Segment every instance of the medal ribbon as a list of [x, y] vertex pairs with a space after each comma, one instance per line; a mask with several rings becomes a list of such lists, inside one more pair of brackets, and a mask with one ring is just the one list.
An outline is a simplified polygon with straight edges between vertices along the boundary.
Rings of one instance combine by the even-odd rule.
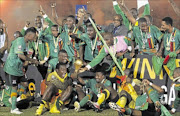
[[59, 50], [61, 50], [63, 46], [63, 41], [60, 41], [59, 44]]
[[38, 50], [39, 41], [39, 37], [38, 36], [37, 42], [34, 42], [35, 52], [35, 54], [38, 54], [37, 52]]
[[[72, 33], [76, 33], [78, 29], [75, 27], [74, 28]], [[68, 33], [68, 37], [69, 39], [67, 40], [71, 41], [71, 38]], [[68, 32], [69, 34], [69, 29]]]
[[[70, 39], [70, 36], [68, 34], [69, 38], [70, 42], [71, 41], [73, 46], [72, 46], [74, 50], [74, 56], [77, 57], [77, 51], [75, 47], [75, 40], [74, 39]], [[75, 27], [72, 33], [75, 33], [76, 34], [78, 30], [76, 27]]]
[[[172, 42], [172, 38], [174, 38], [176, 33], [175, 29], [173, 27], [173, 33], [172, 31], [169, 41], [167, 36], [167, 41], [166, 42], [168, 47], [170, 47], [170, 51], [173, 51], [173, 48], [175, 52], [175, 43], [176, 42]], [[174, 45], [172, 44], [174, 43]]]
[[[153, 49], [154, 47], [154, 43], [153, 42], [152, 35], [151, 38], [148, 38], [149, 46], [149, 48]], [[151, 31], [149, 26], [149, 34], [151, 35]]]
[[[171, 52], [175, 51], [175, 40], [172, 41], [171, 39], [170, 46], [170, 50]], [[172, 38], [175, 39], [175, 37], [176, 31], [172, 33]]]
[[[58, 43], [58, 39], [60, 35], [56, 38], [53, 36], [53, 38], [55, 49], [57, 49]], [[57, 40], [56, 41], [56, 39], [57, 39]]]
[[[149, 38], [148, 39], [147, 37], [147, 32], [145, 36], [146, 36], [146, 37], [144, 40], [143, 38], [143, 34], [141, 29], [141, 36], [143, 40], [143, 41], [144, 46], [146, 42], [145, 41], [145, 40], [147, 38], [147, 41], [148, 41], [149, 48], [152, 49], [154, 48], [154, 44], [153, 41], [152, 36]], [[149, 26], [149, 30], [148, 35], [151, 35], [151, 31]]]

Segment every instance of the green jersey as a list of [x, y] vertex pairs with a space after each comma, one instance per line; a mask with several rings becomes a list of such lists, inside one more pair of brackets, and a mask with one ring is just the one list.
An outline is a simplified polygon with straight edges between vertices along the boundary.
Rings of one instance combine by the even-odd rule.
[[[132, 24], [128, 19], [124, 13], [121, 9], [117, 2], [118, 1], [113, 1], [113, 6], [116, 13], [117, 14], [121, 15], [123, 20], [123, 24], [130, 30], [132, 29], [133, 25]], [[148, 4], [146, 4], [144, 8], [144, 13], [143, 11], [142, 17], [144, 17], [146, 15], [150, 15], [150, 5]]]
[[135, 109], [141, 110], [145, 110], [148, 109], [148, 102], [147, 101], [148, 97], [149, 94], [150, 99], [154, 102], [152, 103], [157, 103], [155, 102], [159, 101], [160, 96], [157, 91], [153, 89], [150, 87], [148, 90], [148, 96], [146, 92], [145, 94], [144, 92], [144, 94], [137, 97], [135, 105]]
[[[115, 44], [109, 48], [111, 49], [112, 47], [113, 51], [110, 52], [113, 52], [115, 54], [121, 51], [122, 50], [128, 49], [127, 48], [128, 40], [124, 38], [126, 37], [123, 36], [119, 36], [120, 38], [115, 37], [114, 40], [114, 41]], [[95, 66], [101, 62], [105, 57], [105, 56], [109, 54], [105, 47], [103, 46], [99, 52], [99, 54], [87, 65], [88, 69], [89, 69]], [[122, 46], [123, 44], [123, 47], [121, 47], [119, 46]], [[119, 50], [118, 47], [120, 47]], [[121, 43], [120, 41], [121, 39]]]
[[[69, 32], [67, 28], [67, 25], [65, 25], [65, 29], [64, 32], [61, 33], [60, 38], [62, 39], [63, 43], [63, 47], [62, 49], [66, 50], [67, 53], [69, 57], [69, 60], [72, 61], [74, 57], [79, 57], [79, 43], [81, 42], [78, 42], [73, 38], [70, 37]], [[82, 33], [81, 31], [80, 31], [75, 27], [73, 33], [78, 35], [78, 38], [82, 38], [80, 37]]]
[[[114, 41], [114, 45], [110, 47], [111, 52], [114, 54], [116, 54], [116, 53], [125, 51], [127, 48], [128, 40], [124, 38], [126, 37], [122, 36], [118, 36], [116, 37], [115, 37]], [[101, 62], [109, 53], [105, 47], [103, 46], [99, 52], [99, 54], [86, 66], [88, 69], [92, 68]], [[115, 65], [115, 61], [114, 63], [113, 59], [109, 68], [109, 70], [112, 70]], [[118, 65], [119, 64], [122, 68], [121, 60], [123, 57], [121, 57], [117, 58]], [[121, 75], [121, 73], [119, 69], [117, 68], [116, 67], [117, 75]]]
[[51, 34], [47, 35], [45, 37], [49, 44], [50, 48], [50, 58], [48, 62], [49, 66], [48, 64], [48, 73], [53, 72], [51, 71], [55, 70], [56, 66], [58, 62], [58, 58], [59, 48], [59, 43], [60, 37], [58, 36], [59, 37], [55, 37]]
[[43, 60], [47, 61], [50, 55], [49, 45], [47, 41], [44, 39], [39, 38], [36, 42], [34, 41], [28, 43], [29, 51], [29, 52], [32, 51], [36, 54], [34, 54], [35, 56], [33, 57], [36, 57], [39, 61], [43, 61]]
[[[44, 34], [44, 36], [52, 33], [51, 30], [52, 25], [54, 25], [54, 24], [51, 20], [47, 15], [44, 15], [43, 17], [46, 22], [48, 22], [48, 24], [49, 24], [47, 28], [43, 30], [42, 28], [37, 28], [36, 26], [37, 31], [39, 32], [39, 36], [43, 36]], [[27, 27], [25, 27], [21, 30], [21, 33], [24, 37], [25, 34], [26, 29], [27, 31]], [[59, 26], [59, 31], [61, 34], [62, 30], [62, 26]]]
[[[173, 104], [175, 109], [178, 109], [180, 102], [180, 97], [178, 95], [178, 93], [175, 99], [174, 104]], [[176, 82], [176, 83], [174, 87], [175, 91], [176, 89], [179, 94], [180, 90], [180, 82]]]
[[79, 45], [85, 45], [84, 59], [88, 61], [91, 61], [97, 56], [102, 45], [102, 42], [100, 41], [98, 36], [96, 34], [96, 37], [92, 40], [90, 39], [87, 33], [83, 33], [85, 34], [82, 34], [81, 39], [84, 41]]
[[48, 42], [50, 49], [50, 57], [53, 58], [58, 58], [59, 48], [59, 46], [60, 36], [56, 37], [52, 36], [54, 35], [48, 34], [50, 35], [46, 35], [45, 37]]
[[[97, 95], [101, 93], [101, 92], [100, 88], [97, 88], [96, 85], [97, 84], [96, 79], [90, 79], [85, 81], [85, 85], [86, 87], [91, 89], [91, 91]], [[109, 80], [105, 79], [103, 82], [103, 84], [105, 87], [112, 86], [112, 84]]]
[[166, 32], [164, 35], [163, 39], [164, 41], [164, 54], [165, 56], [169, 54], [171, 52], [172, 52], [176, 51], [180, 49], [180, 32], [177, 28], [173, 28], [173, 32], [171, 33]]
[[25, 37], [20, 37], [18, 38], [12, 42], [12, 43], [9, 53], [8, 57], [5, 63], [4, 70], [7, 73], [14, 76], [23, 76], [24, 74], [22, 68], [23, 70], [23, 64], [22, 60], [17, 56], [20, 54], [25, 54], [23, 53], [28, 51], [27, 50], [26, 44], [24, 38]]
[[[54, 25], [54, 24], [51, 20], [47, 15], [44, 15], [43, 17], [45, 21], [49, 23], [48, 28], [49, 33], [47, 34], [52, 34], [51, 29], [52, 25]], [[59, 33], [62, 33], [63, 28], [61, 27], [63, 26], [59, 26]]]
[[180, 91], [180, 82], [177, 82], [174, 87], [176, 89], [174, 90]]
[[5, 105], [7, 107], [11, 107], [11, 102], [10, 104], [9, 100], [11, 96], [11, 93], [12, 87], [8, 86], [5, 86], [5, 89], [0, 90], [0, 108], [1, 106], [1, 105]]
[[136, 46], [137, 44], [139, 47], [139, 51], [142, 51], [149, 54], [155, 53], [151, 50], [155, 50], [156, 52], [157, 46], [157, 42], [160, 41], [163, 36], [163, 35], [160, 30], [156, 27], [152, 25], [149, 28], [148, 32], [144, 33], [146, 32], [142, 32], [140, 28], [139, 27], [139, 26], [134, 27], [133, 30], [133, 35], [132, 39], [135, 39]]

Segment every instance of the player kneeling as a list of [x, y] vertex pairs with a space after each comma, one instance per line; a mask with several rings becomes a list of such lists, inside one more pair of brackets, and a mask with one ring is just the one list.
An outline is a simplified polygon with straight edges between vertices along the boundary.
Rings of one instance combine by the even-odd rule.
[[54, 103], [54, 104], [51, 105], [49, 113], [60, 113], [60, 106], [62, 106], [64, 102], [68, 99], [71, 94], [72, 90], [72, 80], [67, 75], [67, 71], [66, 64], [64, 63], [58, 63], [55, 71], [49, 74], [46, 81], [47, 81], [47, 87], [44, 93], [39, 107], [36, 111], [36, 114], [34, 115], [41, 115], [43, 111], [43, 108], [46, 107], [46, 108], [50, 106], [46, 103], [51, 100], [52, 96], [59, 92], [62, 95], [56, 99]]

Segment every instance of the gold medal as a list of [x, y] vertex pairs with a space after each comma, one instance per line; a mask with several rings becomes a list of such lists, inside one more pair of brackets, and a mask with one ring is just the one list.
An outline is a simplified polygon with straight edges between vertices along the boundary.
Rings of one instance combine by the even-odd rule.
[[175, 36], [175, 35], [173, 34], [177, 32], [174, 32], [175, 30], [173, 27], [173, 31], [171, 34], [169, 39], [167, 35], [166, 44], [166, 50], [169, 51], [170, 51], [170, 43], [176, 41], [174, 40]]
[[56, 39], [53, 35], [54, 45], [55, 48], [54, 51], [56, 54], [58, 50], [57, 51], [58, 45], [58, 41], [59, 35]]

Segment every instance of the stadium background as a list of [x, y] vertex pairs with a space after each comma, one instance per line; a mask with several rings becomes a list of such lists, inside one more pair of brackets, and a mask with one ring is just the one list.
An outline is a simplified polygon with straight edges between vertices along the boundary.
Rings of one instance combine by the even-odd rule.
[[[88, 12], [92, 14], [94, 19], [95, 19], [97, 24], [102, 25], [106, 25], [112, 22], [112, 17], [115, 13], [115, 12], [112, 5], [112, 0], [59, 0], [0, 0], [0, 17], [6, 24], [8, 28], [9, 39], [13, 41], [13, 33], [17, 30], [21, 30], [24, 26], [26, 21], [30, 21], [31, 22], [31, 26], [34, 26], [34, 18], [38, 15], [40, 15], [38, 11], [41, 4], [44, 10], [51, 19], [52, 19], [51, 14], [51, 9], [50, 4], [54, 2], [56, 2], [57, 6], [56, 11], [57, 9], [58, 16], [62, 19], [71, 14], [75, 14], [75, 9], [76, 5], [87, 5]], [[174, 26], [180, 29], [180, 17], [178, 17], [175, 13], [168, 0], [149, 0], [150, 4], [151, 14], [154, 19], [154, 24], [160, 27], [161, 23], [161, 19], [165, 17], [165, 16], [169, 16], [173, 18], [174, 22]], [[27, 72], [30, 77], [30, 78], [34, 77], [38, 78], [40, 76], [37, 72], [36, 68], [31, 66], [29, 71]], [[129, 9], [137, 6], [136, 0], [125, 0], [125, 3]], [[75, 115], [90, 115], [92, 112], [92, 115], [100, 115], [95, 113], [91, 110], [90, 113], [86, 111], [86, 112], [78, 114], [77, 114], [72, 111], [68, 112], [70, 113], [65, 113], [65, 115], [71, 115], [72, 112]], [[8, 113], [9, 109], [0, 108], [0, 115], [11, 115]], [[101, 114], [104, 115], [117, 115], [117, 113], [111, 110], [108, 110]], [[33, 115], [35, 111], [35, 108], [28, 109], [30, 110], [25, 111], [26, 115], [31, 115], [27, 113], [31, 111]], [[178, 7], [179, 5], [180, 7], [180, 1], [178, 0], [174, 0]], [[141, 7], [140, 12], [144, 11]], [[160, 82], [164, 84], [164, 80]], [[168, 86], [170, 86], [170, 82], [169, 81]], [[158, 79], [156, 82], [159, 83]], [[36, 72], [34, 73], [32, 75], [32, 72]], [[40, 83], [40, 81], [35, 84]], [[48, 113], [45, 114], [49, 115]], [[144, 73], [147, 74], [149, 73]]]
[[[18, 30], [21, 30], [25, 25], [26, 20], [31, 22], [31, 26], [34, 26], [34, 20], [37, 15], [40, 15], [38, 11], [40, 7], [38, 6], [42, 5], [43, 9], [52, 20], [51, 13], [51, 6], [50, 8], [51, 3], [56, 2], [57, 6], [56, 11], [57, 9], [58, 16], [63, 19], [67, 16], [71, 14], [75, 15], [75, 11], [76, 5], [87, 5], [88, 12], [90, 12], [95, 20], [96, 20], [97, 24], [102, 25], [106, 25], [112, 22], [112, 17], [115, 13], [114, 8], [113, 10], [112, 0], [0, 0], [0, 18], [7, 24], [9, 36], [11, 41], [13, 38], [13, 33]], [[154, 19], [154, 24], [160, 27], [161, 23], [161, 19], [167, 16], [169, 16], [173, 18], [174, 22], [174, 26], [180, 29], [180, 17], [178, 17], [175, 13], [168, 0], [149, 0], [151, 12], [151, 14]], [[129, 9], [132, 8], [137, 7], [137, 0], [124, 0], [126, 5]], [[178, 0], [174, 0], [174, 1], [180, 8], [180, 1]], [[143, 7], [141, 8], [140, 9], [140, 13], [143, 11], [144, 7]]]

